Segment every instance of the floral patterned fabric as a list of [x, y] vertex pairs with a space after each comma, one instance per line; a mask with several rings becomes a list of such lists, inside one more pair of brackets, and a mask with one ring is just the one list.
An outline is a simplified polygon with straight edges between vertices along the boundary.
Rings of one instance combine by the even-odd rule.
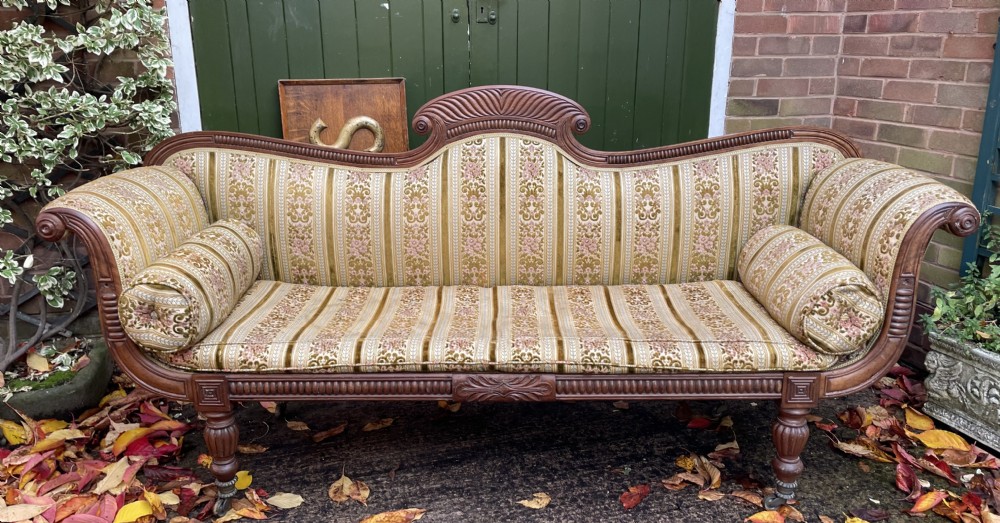
[[809, 142], [773, 144], [631, 169], [593, 168], [581, 165], [552, 143], [517, 134], [485, 134], [450, 144], [421, 165], [405, 169], [349, 169], [323, 163], [222, 148], [191, 149], [173, 156], [165, 163], [191, 176], [205, 200], [212, 219], [236, 219], [250, 225], [264, 237], [266, 257], [261, 278], [291, 283], [332, 286], [545, 285], [608, 285], [638, 283], [659, 284], [734, 278], [739, 249], [753, 233], [771, 224], [795, 224], [803, 195], [815, 172], [843, 159], [835, 149]]
[[139, 273], [121, 295], [119, 301], [119, 312], [123, 330], [137, 343], [148, 350], [166, 352], [187, 348], [200, 339], [230, 316], [237, 301], [258, 277], [263, 256], [261, 239], [255, 231], [238, 221], [219, 221], [194, 235], [165, 257], [151, 264]]
[[807, 233], [791, 226], [777, 225], [763, 229], [750, 238], [739, 256], [738, 273], [745, 287], [767, 310], [770, 316], [797, 338], [820, 353], [836, 355], [846, 355], [862, 350], [878, 332], [884, 317], [884, 309], [877, 290], [865, 274], [844, 257]]
[[968, 199], [953, 189], [922, 175], [893, 164], [867, 159], [846, 159], [818, 173], [807, 192], [801, 215], [801, 228], [838, 252], [864, 271], [874, 284], [883, 303], [888, 303], [891, 277], [902, 241], [910, 227], [921, 214], [939, 204], [949, 202], [967, 202]]
[[209, 223], [207, 211], [197, 188], [183, 173], [171, 167], [159, 166], [131, 169], [97, 179], [71, 191], [47, 205], [45, 209], [65, 208], [78, 211], [89, 217], [107, 238], [114, 255], [123, 288], [127, 288], [139, 271], [170, 252], [192, 235], [206, 227]]
[[369, 287], [331, 287], [259, 281], [250, 288], [227, 319], [192, 348], [172, 353], [154, 353], [164, 363], [187, 370], [277, 372], [285, 371], [336, 372], [441, 371], [471, 372], [488, 371], [584, 373], [652, 373], [682, 371], [718, 371], [819, 370], [836, 364], [838, 357], [815, 352], [776, 323], [738, 281], [719, 281], [666, 285], [583, 286], [501, 286], [489, 288], [475, 286]]

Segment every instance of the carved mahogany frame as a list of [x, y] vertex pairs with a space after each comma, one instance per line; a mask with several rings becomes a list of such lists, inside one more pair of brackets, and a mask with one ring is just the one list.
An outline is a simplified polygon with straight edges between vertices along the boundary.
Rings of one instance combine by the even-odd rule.
[[[386, 373], [342, 374], [286, 373], [276, 374], [188, 372], [167, 367], [153, 360], [123, 333], [116, 303], [122, 287], [109, 242], [90, 219], [73, 210], [55, 209], [41, 213], [36, 226], [41, 237], [52, 242], [71, 232], [80, 235], [90, 253], [95, 277], [101, 325], [112, 354], [124, 372], [142, 386], [166, 397], [190, 401], [210, 419], [205, 435], [215, 460], [213, 471], [223, 487], [229, 487], [237, 468], [234, 455], [238, 434], [232, 414], [233, 401], [382, 400], [525, 401], [583, 400], [772, 399], [780, 401], [780, 413], [773, 432], [778, 455], [773, 462], [781, 498], [791, 498], [803, 463], [798, 459], [809, 433], [804, 417], [820, 399], [845, 395], [869, 386], [894, 364], [903, 350], [915, 311], [915, 290], [921, 261], [934, 230], [941, 228], [963, 237], [977, 231], [980, 215], [970, 204], [940, 204], [919, 217], [903, 239], [892, 276], [884, 325], [872, 349], [860, 360], [842, 368], [818, 372], [701, 373], [600, 375], [489, 373]], [[145, 157], [145, 165], [161, 165], [169, 156], [191, 148], [216, 147], [268, 153], [363, 168], [406, 167], [420, 164], [445, 145], [479, 133], [515, 132], [553, 141], [577, 161], [588, 166], [626, 168], [672, 159], [689, 158], [761, 144], [808, 141], [835, 147], [849, 158], [860, 154], [848, 138], [827, 129], [799, 127], [747, 132], [682, 144], [627, 152], [601, 152], [584, 147], [574, 137], [590, 128], [590, 118], [579, 104], [556, 94], [527, 87], [495, 86], [465, 89], [438, 97], [424, 105], [414, 116], [413, 130], [429, 137], [423, 145], [411, 151], [389, 154], [340, 150], [264, 137], [226, 132], [184, 133], [161, 143]]]

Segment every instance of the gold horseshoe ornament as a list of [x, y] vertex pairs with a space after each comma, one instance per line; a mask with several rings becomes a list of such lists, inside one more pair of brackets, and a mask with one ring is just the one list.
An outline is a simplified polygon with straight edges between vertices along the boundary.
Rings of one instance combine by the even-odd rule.
[[385, 144], [384, 132], [378, 122], [372, 118], [367, 116], [358, 116], [348, 120], [341, 130], [336, 140], [333, 144], [325, 144], [320, 137], [320, 133], [329, 126], [321, 118], [317, 118], [313, 123], [309, 132], [309, 143], [333, 148], [347, 149], [354, 134], [362, 129], [368, 129], [374, 136], [374, 144], [365, 151], [371, 152], [381, 152]]

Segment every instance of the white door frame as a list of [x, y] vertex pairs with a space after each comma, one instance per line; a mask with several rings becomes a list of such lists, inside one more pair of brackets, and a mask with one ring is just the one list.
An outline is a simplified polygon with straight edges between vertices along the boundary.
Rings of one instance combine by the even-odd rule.
[[725, 133], [725, 116], [729, 87], [734, 31], [734, 24], [736, 0], [722, 0], [719, 8], [711, 93], [708, 137], [720, 136]]
[[176, 89], [175, 95], [177, 102], [180, 128], [182, 132], [202, 130], [199, 98], [191, 29], [191, 23], [187, 0], [166, 0], [169, 34], [172, 57], [174, 68], [174, 77]]

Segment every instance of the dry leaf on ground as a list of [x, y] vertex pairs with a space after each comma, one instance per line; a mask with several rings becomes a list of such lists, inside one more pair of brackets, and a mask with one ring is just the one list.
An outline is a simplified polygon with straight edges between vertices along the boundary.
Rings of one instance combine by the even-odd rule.
[[907, 512], [911, 514], [917, 514], [925, 512], [932, 509], [944, 500], [948, 495], [945, 491], [934, 490], [919, 497], [912, 508]]
[[333, 502], [342, 503], [350, 499], [353, 499], [364, 505], [367, 505], [367, 499], [370, 494], [370, 488], [363, 481], [355, 481], [342, 474], [343, 475], [328, 488], [328, 495]]
[[963, 451], [968, 451], [972, 447], [960, 436], [952, 432], [938, 429], [933, 429], [917, 434], [911, 432], [907, 432], [907, 436], [919, 441], [928, 448], [937, 449], [953, 449]]
[[629, 402], [625, 401], [616, 401], [612, 404], [614, 408], [621, 410], [628, 410], [630, 407]]
[[344, 422], [334, 427], [324, 431], [314, 433], [312, 436], [312, 440], [317, 443], [321, 442], [333, 436], [339, 435], [345, 431], [348, 422]]
[[[680, 474], [676, 474], [669, 478], [660, 481], [665, 489], [674, 491], [683, 489], [690, 485]], [[697, 476], [700, 481], [701, 477]]]
[[304, 499], [300, 495], [289, 493], [279, 492], [266, 499], [266, 502], [278, 508], [287, 509], [298, 507], [303, 503]]
[[928, 416], [910, 407], [905, 407], [905, 417], [907, 425], [915, 429], [925, 431], [934, 429], [934, 421]]
[[250, 486], [254, 477], [247, 471], [243, 470], [236, 473], [236, 479], [235, 488], [238, 490], [244, 490]]
[[439, 408], [441, 408], [453, 413], [457, 412], [461, 409], [462, 403], [449, 400], [439, 400], [438, 403]]
[[51, 506], [39, 505], [17, 504], [0, 508], [0, 522], [8, 523], [32, 519], [48, 510]]
[[698, 472], [704, 478], [711, 489], [718, 489], [721, 485], [721, 471], [706, 458], [698, 455], [695, 461]]
[[268, 451], [268, 447], [255, 443], [250, 444], [242, 444], [238, 445], [237, 450], [238, 453], [248, 455], [256, 454], [260, 454]]
[[649, 495], [650, 491], [649, 485], [645, 484], [629, 487], [627, 491], [621, 494], [620, 501], [624, 508], [627, 510], [631, 509], [638, 505], [643, 499]]
[[695, 458], [698, 457], [694, 454], [691, 454], [678, 457], [675, 462], [678, 466], [684, 469], [688, 472], [690, 472], [696, 467]]
[[385, 418], [380, 420], [366, 424], [361, 430], [366, 432], [378, 430], [383, 429], [392, 425], [394, 420], [393, 418]]
[[746, 490], [736, 490], [729, 494], [735, 497], [742, 499], [756, 506], [762, 507], [763, 502], [763, 497], [759, 494], [755, 492]]
[[410, 508], [377, 514], [364, 519], [359, 523], [408, 523], [415, 520], [421, 519], [427, 509]]
[[763, 511], [754, 514], [745, 519], [744, 522], [757, 523], [783, 523], [786, 518], [776, 511]]
[[286, 424], [289, 429], [295, 431], [307, 431], [311, 430], [309, 426], [304, 422], [297, 421], [287, 421]]
[[802, 513], [794, 507], [790, 505], [782, 505], [778, 510], [779, 514], [783, 516], [785, 520], [789, 520], [801, 523], [804, 523], [805, 519]]
[[543, 492], [532, 493], [533, 498], [517, 501], [517, 503], [528, 508], [535, 509], [542, 509], [549, 505], [551, 498], [547, 493]]
[[711, 489], [706, 489], [704, 490], [700, 490], [697, 497], [701, 500], [708, 501], [717, 501], [723, 499], [725, 496], [725, 494], [717, 490]]

